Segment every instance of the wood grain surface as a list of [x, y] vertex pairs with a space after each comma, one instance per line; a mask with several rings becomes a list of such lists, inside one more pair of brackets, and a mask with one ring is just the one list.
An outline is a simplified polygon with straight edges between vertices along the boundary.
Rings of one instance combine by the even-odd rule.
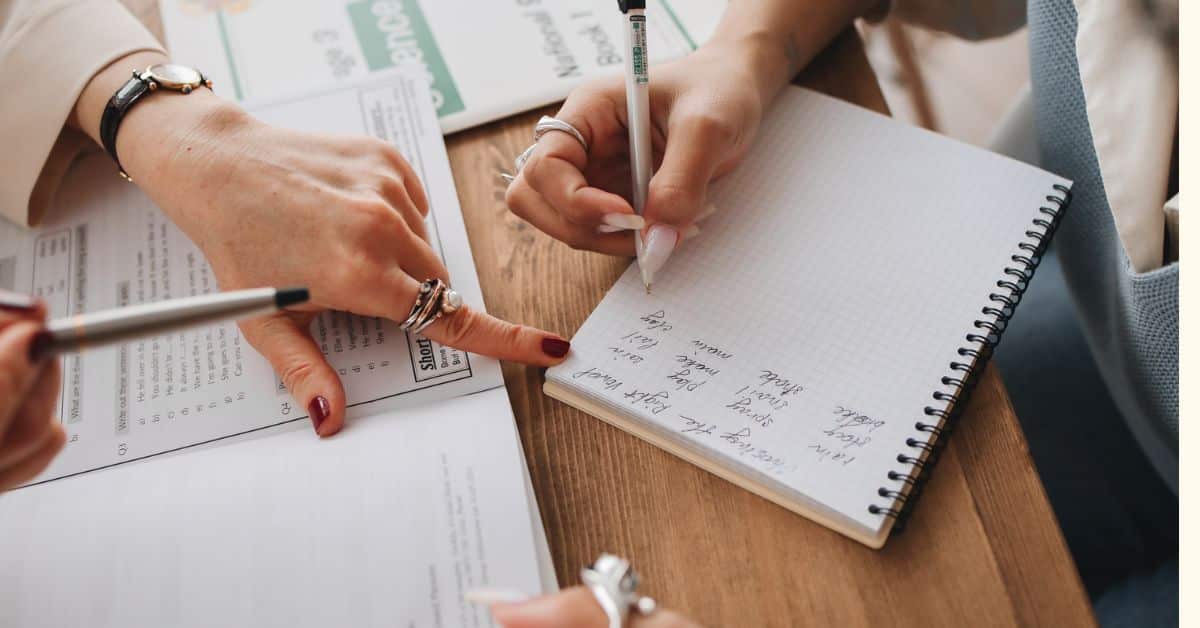
[[[578, 569], [604, 550], [628, 556], [644, 577], [643, 591], [711, 626], [1080, 626], [1095, 625], [1091, 608], [1034, 468], [1023, 436], [995, 368], [986, 370], [905, 534], [893, 537], [882, 551], [870, 550], [541, 394], [542, 370], [505, 363], [504, 374], [561, 585], [578, 584]], [[629, 262], [569, 249], [509, 213], [503, 200], [504, 185], [496, 173], [511, 168], [512, 157], [528, 145], [536, 118], [555, 109], [550, 107], [449, 136], [447, 146], [487, 307], [495, 315], [572, 336]], [[883, 113], [888, 110], [856, 33], [847, 30], [797, 79], [798, 83]], [[156, 0], [125, 0], [125, 4], [160, 37], [161, 28]]]

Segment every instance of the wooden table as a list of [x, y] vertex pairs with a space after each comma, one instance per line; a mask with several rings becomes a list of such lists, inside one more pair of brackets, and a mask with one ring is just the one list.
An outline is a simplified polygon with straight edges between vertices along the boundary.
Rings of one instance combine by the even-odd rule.
[[[604, 550], [628, 556], [644, 576], [645, 592], [711, 626], [876, 625], [1009, 625], [1064, 626], [1094, 625], [1091, 608], [1034, 468], [1023, 435], [994, 367], [986, 371], [907, 531], [880, 551], [870, 550], [541, 394], [542, 371], [505, 363], [504, 373], [561, 585], [578, 584], [578, 569]], [[549, 107], [447, 137], [448, 149], [487, 306], [494, 315], [572, 336], [629, 262], [568, 249], [507, 212], [498, 170], [510, 168], [512, 157], [528, 145], [534, 123]], [[888, 110], [855, 32], [847, 31], [797, 80], [802, 84], [884, 113]], [[158, 34], [162, 35], [156, 0], [124, 0]]]

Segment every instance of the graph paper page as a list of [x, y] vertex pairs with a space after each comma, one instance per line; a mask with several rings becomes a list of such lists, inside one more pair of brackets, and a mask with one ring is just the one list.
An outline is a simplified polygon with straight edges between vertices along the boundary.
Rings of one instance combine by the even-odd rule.
[[1070, 184], [1048, 173], [800, 88], [788, 88], [774, 106], [745, 162], [710, 190], [719, 211], [703, 223], [701, 234], [680, 246], [647, 295], [634, 266], [625, 273], [573, 339], [570, 359], [547, 373], [547, 381], [628, 418], [643, 429], [733, 473], [762, 484], [828, 519], [874, 536], [886, 531], [886, 517], [869, 512], [869, 505], [891, 506], [878, 490], [902, 488], [887, 472], [908, 472], [896, 455], [919, 455], [906, 439], [927, 440], [914, 424], [933, 421], [922, 409], [947, 405], [930, 397], [950, 370], [976, 320], [989, 320], [981, 311], [1030, 230], [1054, 184]]

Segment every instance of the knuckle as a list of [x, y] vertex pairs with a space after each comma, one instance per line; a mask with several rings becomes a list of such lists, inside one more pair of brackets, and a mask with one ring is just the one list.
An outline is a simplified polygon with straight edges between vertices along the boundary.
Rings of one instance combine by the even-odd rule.
[[353, 208], [354, 212], [358, 220], [360, 231], [359, 236], [373, 239], [381, 233], [392, 233], [402, 220], [391, 204], [380, 198], [373, 198], [354, 202]]
[[293, 361], [284, 365], [279, 374], [282, 381], [289, 390], [295, 392], [297, 387], [308, 381], [315, 371], [314, 366], [306, 361]]
[[479, 324], [479, 316], [473, 310], [462, 310], [457, 315], [444, 318], [444, 332], [446, 339], [446, 344], [456, 347], [473, 336]]
[[664, 181], [660, 181], [653, 191], [655, 207], [678, 209], [692, 206], [696, 203], [695, 193], [682, 183], [669, 179]]
[[370, 137], [368, 143], [370, 151], [390, 164], [399, 154], [391, 143], [378, 137]]
[[523, 340], [527, 332], [525, 328], [519, 325], [511, 324], [506, 324], [499, 335], [499, 339], [504, 346], [516, 348], [521, 346]]
[[737, 126], [726, 117], [703, 110], [689, 115], [684, 119], [685, 124], [692, 129], [695, 135], [703, 141], [720, 144], [732, 144], [738, 134]]
[[408, 191], [403, 181], [393, 173], [384, 173], [379, 178], [376, 184], [376, 189], [382, 198], [389, 199], [403, 199], [408, 197]]

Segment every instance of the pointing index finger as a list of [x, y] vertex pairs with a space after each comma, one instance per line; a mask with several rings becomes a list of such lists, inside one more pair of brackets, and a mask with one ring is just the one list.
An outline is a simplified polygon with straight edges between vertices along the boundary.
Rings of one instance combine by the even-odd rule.
[[453, 313], [444, 315], [421, 334], [442, 344], [466, 351], [504, 360], [540, 366], [551, 366], [563, 361], [569, 349], [569, 342], [556, 335], [530, 327], [511, 323], [465, 305]]

